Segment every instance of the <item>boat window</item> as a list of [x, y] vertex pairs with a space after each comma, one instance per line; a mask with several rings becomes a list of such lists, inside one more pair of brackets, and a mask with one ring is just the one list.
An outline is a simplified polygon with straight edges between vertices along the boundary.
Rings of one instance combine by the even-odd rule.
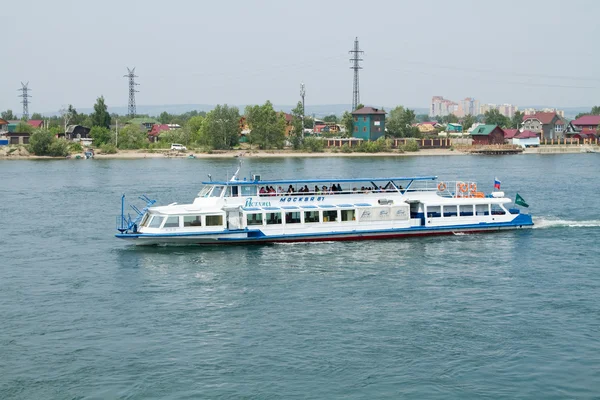
[[354, 221], [355, 219], [355, 210], [341, 210], [341, 221]]
[[505, 215], [506, 213], [506, 212], [500, 205], [496, 204], [492, 204], [492, 214], [495, 215]]
[[169, 216], [166, 221], [164, 225], [164, 228], [170, 228], [179, 227], [179, 216]]
[[329, 210], [327, 211], [323, 211], [323, 222], [336, 222], [338, 217], [337, 214], [337, 210]]
[[223, 216], [221, 215], [206, 215], [205, 225], [208, 226], [222, 226], [223, 224]]
[[301, 221], [301, 216], [300, 212], [286, 212], [285, 214], [286, 224], [291, 224], [300, 223]]
[[319, 222], [319, 212], [317, 211], [305, 211], [304, 214], [304, 222], [306, 223], [310, 223]]
[[247, 223], [248, 226], [253, 225], [262, 225], [262, 213], [255, 213], [251, 214], [248, 214], [246, 215]]
[[202, 221], [201, 215], [187, 215], [183, 217], [183, 226], [185, 227], [202, 226], [202, 224], [201, 219]]
[[150, 218], [150, 214], [148, 213], [146, 213], [143, 217], [141, 223], [140, 222], [140, 227], [145, 227], [147, 224]]
[[489, 204], [479, 204], [477, 205], [476, 206], [476, 215], [489, 215]]
[[460, 207], [459, 205], [460, 216], [473, 216], [473, 206], [471, 205], [461, 205]]
[[155, 215], [155, 217], [154, 215], [149, 223], [148, 227], [153, 228], [159, 228], [162, 223], [164, 219], [164, 217]]
[[427, 209], [427, 217], [441, 217], [441, 207], [439, 206], [429, 206]]
[[212, 191], [210, 196], [213, 197], [220, 197], [223, 191], [223, 187], [221, 186], [214, 186], [214, 187]]
[[208, 197], [209, 193], [212, 188], [212, 186], [204, 186], [201, 190], [198, 195], [198, 197]]
[[452, 206], [446, 205], [444, 206], [443, 207], [443, 216], [446, 217], [453, 217], [458, 215], [457, 212], [457, 206], [453, 205]]
[[238, 197], [239, 192], [238, 190], [238, 186], [227, 186], [226, 188], [226, 192], [225, 197]]
[[255, 196], [257, 193], [257, 188], [256, 186], [248, 185], [244, 185], [242, 186], [241, 187], [241, 195], [244, 196]]
[[267, 225], [276, 224], [281, 224], [281, 212], [267, 212], [266, 215], [266, 223]]

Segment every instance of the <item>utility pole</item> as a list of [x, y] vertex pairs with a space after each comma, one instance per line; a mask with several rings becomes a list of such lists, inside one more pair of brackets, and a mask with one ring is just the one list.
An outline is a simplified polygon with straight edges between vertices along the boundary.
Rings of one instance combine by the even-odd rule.
[[128, 110], [128, 114], [130, 118], [135, 118], [136, 114], [135, 92], [139, 92], [135, 88], [135, 86], [140, 85], [134, 81], [136, 77], [135, 73], [135, 66], [133, 69], [129, 69], [127, 66], [128, 74], [123, 76], [129, 79], [129, 95]]
[[301, 118], [302, 122], [302, 137], [304, 137], [304, 129], [305, 109], [305, 87], [304, 83], [301, 83], [300, 90], [300, 95], [302, 99], [302, 114]]
[[364, 60], [359, 56], [365, 52], [359, 49], [359, 42], [357, 36], [354, 42], [354, 46], [353, 50], [348, 51], [353, 56], [349, 60], [354, 64], [349, 68], [354, 70], [353, 98], [352, 107], [351, 112], [355, 111], [357, 107], [360, 102], [359, 87], [359, 70], [362, 68], [359, 63]]
[[119, 148], [118, 147], [118, 119], [116, 119], [116, 123], [115, 136], [115, 147]]
[[23, 105], [23, 109], [22, 118], [25, 118], [25, 120], [29, 120], [29, 113], [28, 109], [29, 101], [28, 99], [31, 97], [28, 93], [29, 89], [28, 86], [29, 82], [25, 83], [21, 82], [22, 87], [17, 90], [23, 93], [18, 96], [18, 97], [22, 97], [22, 101], [21, 102]]

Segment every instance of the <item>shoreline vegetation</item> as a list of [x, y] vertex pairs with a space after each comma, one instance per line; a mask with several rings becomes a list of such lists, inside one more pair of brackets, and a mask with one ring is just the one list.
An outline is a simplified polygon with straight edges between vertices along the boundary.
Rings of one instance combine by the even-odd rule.
[[[191, 158], [205, 159], [216, 158], [301, 158], [328, 157], [400, 157], [407, 156], [411, 157], [418, 156], [459, 156], [472, 155], [468, 149], [451, 149], [447, 148], [435, 149], [421, 149], [417, 151], [406, 152], [400, 151], [385, 151], [373, 153], [357, 152], [346, 153], [334, 148], [316, 152], [310, 152], [299, 150], [238, 150], [214, 150], [207, 152], [195, 152], [194, 150], [180, 151], [160, 150], [156, 149], [124, 150], [119, 150], [115, 153], [103, 153], [97, 150], [94, 156], [95, 159], [123, 159], [172, 158], [176, 159]], [[30, 154], [24, 146], [14, 146], [0, 149], [0, 160], [16, 159], [50, 159], [63, 160], [74, 159], [75, 153], [70, 158], [64, 157], [40, 156]], [[585, 146], [560, 146], [556, 145], [525, 149], [522, 154], [567, 154], [585, 153]]]

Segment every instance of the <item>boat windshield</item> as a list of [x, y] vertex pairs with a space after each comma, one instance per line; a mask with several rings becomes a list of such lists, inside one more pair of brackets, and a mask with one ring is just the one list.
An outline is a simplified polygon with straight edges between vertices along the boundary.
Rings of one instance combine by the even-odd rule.
[[204, 186], [198, 194], [198, 197], [208, 197], [209, 193], [213, 186], [212, 186], [206, 185], [208, 186]]
[[223, 186], [214, 186], [212, 191], [210, 195], [212, 197], [220, 197], [223, 191]]

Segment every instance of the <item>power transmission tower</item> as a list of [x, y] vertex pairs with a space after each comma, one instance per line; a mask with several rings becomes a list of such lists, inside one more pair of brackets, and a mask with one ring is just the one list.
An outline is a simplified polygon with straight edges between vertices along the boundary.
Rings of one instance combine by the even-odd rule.
[[364, 60], [359, 56], [364, 53], [364, 52], [359, 49], [359, 42], [357, 36], [354, 42], [354, 46], [353, 50], [348, 51], [353, 57], [349, 60], [354, 64], [349, 68], [354, 70], [354, 79], [353, 96], [352, 111], [356, 110], [357, 107], [360, 102], [359, 87], [359, 70], [362, 68], [359, 63]]
[[17, 90], [23, 92], [17, 97], [22, 97], [23, 110], [22, 117], [26, 119], [27, 121], [29, 118], [29, 113], [28, 109], [29, 101], [28, 99], [32, 97], [28, 94], [29, 89], [28, 86], [29, 82], [25, 83], [21, 82], [22, 88]]
[[302, 99], [302, 118], [301, 116], [302, 122], [302, 138], [304, 135], [304, 129], [305, 109], [305, 87], [304, 83], [301, 83], [300, 90], [300, 95]]
[[134, 118], [136, 116], [136, 112], [135, 93], [138, 92], [134, 87], [140, 84], [135, 82], [135, 78], [139, 77], [135, 74], [135, 67], [132, 69], [127, 68], [128, 74], [123, 76], [129, 79], [129, 95], [128, 110], [128, 114], [130, 118]]

